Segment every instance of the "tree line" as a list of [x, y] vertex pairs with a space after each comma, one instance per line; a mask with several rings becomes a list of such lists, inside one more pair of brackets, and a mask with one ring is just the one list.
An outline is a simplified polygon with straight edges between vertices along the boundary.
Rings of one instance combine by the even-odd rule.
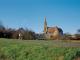
[[[0, 38], [4, 38], [15, 39], [19, 39], [19, 37], [22, 37], [22, 39], [26, 40], [30, 39], [28, 40], [36, 39], [36, 35], [35, 32], [32, 31], [32, 30], [21, 28], [18, 29], [6, 28], [2, 25], [0, 25]], [[22, 36], [19, 36], [20, 33]]]
[[63, 38], [63, 40], [80, 40], [80, 28], [79, 30], [78, 28], [77, 33], [73, 34], [68, 33], [64, 33]]
[[[0, 38], [5, 38], [12, 39], [16, 39], [29, 40], [45, 40], [46, 39], [44, 33], [38, 34], [33, 31], [26, 28], [27, 29], [22, 28], [16, 29], [8, 28], [4, 27], [0, 22]], [[63, 40], [80, 40], [80, 29], [78, 29], [76, 34], [73, 34], [73, 35], [69, 33], [64, 33], [62, 39]]]

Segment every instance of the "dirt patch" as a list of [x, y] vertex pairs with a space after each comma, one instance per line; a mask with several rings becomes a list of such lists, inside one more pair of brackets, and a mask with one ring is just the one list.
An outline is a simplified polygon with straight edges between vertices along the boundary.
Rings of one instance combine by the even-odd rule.
[[64, 56], [61, 56], [57, 59], [60, 60], [64, 60]]

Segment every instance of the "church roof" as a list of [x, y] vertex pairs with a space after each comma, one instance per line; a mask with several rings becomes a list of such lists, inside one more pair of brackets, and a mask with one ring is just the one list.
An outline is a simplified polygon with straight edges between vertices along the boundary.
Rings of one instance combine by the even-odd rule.
[[48, 28], [47, 32], [52, 33], [56, 31], [57, 29], [58, 31], [58, 27], [48, 27]]
[[57, 29], [59, 32], [63, 32], [62, 29], [56, 26], [54, 27], [49, 27], [47, 28], [47, 32], [52, 33], [54, 33]]

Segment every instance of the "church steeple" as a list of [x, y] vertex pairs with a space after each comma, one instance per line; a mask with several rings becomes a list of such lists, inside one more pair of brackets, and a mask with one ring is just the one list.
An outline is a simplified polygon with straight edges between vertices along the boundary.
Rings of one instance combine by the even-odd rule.
[[48, 32], [47, 31], [47, 23], [46, 18], [45, 16], [44, 23], [44, 33]]

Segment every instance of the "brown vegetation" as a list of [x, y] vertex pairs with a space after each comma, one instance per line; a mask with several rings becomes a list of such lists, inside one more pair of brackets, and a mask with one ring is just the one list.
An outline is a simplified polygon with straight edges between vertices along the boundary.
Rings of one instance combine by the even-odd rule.
[[[32, 31], [27, 29], [20, 28], [16, 30], [14, 29], [10, 29], [12, 28], [6, 29], [5, 27], [1, 26], [0, 29], [0, 38], [8, 38], [15, 39], [19, 39], [19, 38], [27, 40], [28, 38], [28, 40], [32, 39], [30, 40], [35, 39], [35, 32]], [[21, 34], [21, 36], [18, 35]]]

